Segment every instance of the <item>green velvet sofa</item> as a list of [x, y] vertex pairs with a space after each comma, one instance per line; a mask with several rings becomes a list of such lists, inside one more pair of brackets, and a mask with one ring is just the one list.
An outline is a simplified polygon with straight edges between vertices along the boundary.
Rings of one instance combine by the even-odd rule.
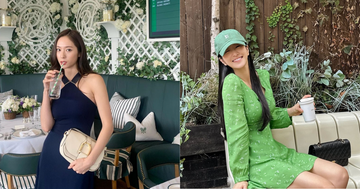
[[[108, 93], [110, 99], [115, 91], [125, 98], [132, 98], [137, 96], [141, 96], [141, 104], [137, 119], [141, 122], [150, 112], [154, 112], [156, 125], [157, 130], [165, 141], [151, 141], [135, 142], [132, 148], [130, 160], [133, 165], [133, 171], [130, 175], [130, 182], [133, 187], [137, 188], [138, 186], [136, 159], [136, 155], [142, 150], [155, 145], [172, 143], [173, 139], [179, 132], [179, 108], [180, 82], [176, 81], [170, 81], [160, 80], [152, 81], [147, 79], [134, 77], [115, 75], [102, 75], [106, 84]], [[26, 74], [22, 75], [0, 75], [0, 92], [4, 92], [13, 89], [13, 93], [20, 96], [33, 95], [38, 95], [38, 101], [42, 100], [43, 83], [42, 82], [45, 74]], [[101, 128], [101, 122], [98, 116], [95, 121], [95, 134], [98, 134]]]

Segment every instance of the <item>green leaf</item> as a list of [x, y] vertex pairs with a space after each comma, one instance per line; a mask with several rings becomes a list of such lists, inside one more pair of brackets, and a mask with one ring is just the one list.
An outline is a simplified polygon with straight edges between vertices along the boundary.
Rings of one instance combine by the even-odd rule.
[[278, 54], [276, 54], [275, 57], [275, 61], [278, 63], [280, 63], [282, 59], [282, 57]]
[[291, 75], [290, 70], [286, 70], [288, 71], [284, 71], [281, 75], [281, 77], [287, 79], [291, 78]]
[[250, 38], [255, 42], [256, 42], [257, 38], [255, 35]]
[[282, 66], [282, 70], [286, 70], [288, 68], [288, 64], [284, 63]]
[[336, 84], [336, 87], [340, 88], [341, 87], [345, 84], [340, 80], [338, 80]]
[[348, 54], [349, 55], [352, 48], [353, 47], [355, 47], [353, 45], [349, 45], [343, 48], [344, 53]]
[[329, 86], [329, 80], [327, 79], [322, 78], [320, 81], [321, 83], [327, 86]]

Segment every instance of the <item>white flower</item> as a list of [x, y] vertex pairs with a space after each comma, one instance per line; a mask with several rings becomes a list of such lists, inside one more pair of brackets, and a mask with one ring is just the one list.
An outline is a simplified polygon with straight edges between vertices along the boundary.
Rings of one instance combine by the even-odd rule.
[[64, 17], [64, 21], [66, 22], [70, 21], [68, 19], [68, 17]]
[[129, 66], [130, 71], [133, 71], [134, 70], [134, 66], [130, 67]]
[[61, 10], [61, 5], [59, 3], [55, 2], [51, 4], [50, 9], [51, 13], [53, 13], [57, 12]]
[[30, 99], [28, 97], [24, 99], [24, 103], [29, 103], [30, 101]]
[[114, 13], [115, 13], [119, 11], [119, 5], [115, 5], [114, 9]]
[[18, 111], [20, 102], [16, 100], [15, 99], [13, 96], [10, 98], [9, 98], [6, 100], [5, 101], [2, 105], [2, 111], [7, 112], [14, 112]]
[[125, 34], [127, 31], [127, 30], [131, 24], [131, 22], [130, 21], [126, 21], [121, 25], [121, 29]]
[[28, 103], [23, 103], [22, 107], [25, 108], [28, 106]]
[[109, 56], [105, 56], [105, 62], [108, 62], [109, 58]]
[[137, 7], [136, 12], [139, 16], [142, 16], [143, 14], [143, 9], [139, 8], [138, 9]]
[[123, 61], [125, 60], [121, 59], [120, 61], [120, 65], [125, 65], [125, 63]]
[[78, 10], [79, 6], [79, 3], [76, 3], [71, 10], [73, 14], [76, 14]]
[[15, 64], [19, 64], [20, 63], [19, 59], [16, 59], [16, 60]]
[[33, 61], [30, 61], [30, 64], [33, 68], [36, 64], [36, 61], [35, 60], [31, 60]]
[[6, 62], [2, 61], [0, 63], [0, 70], [5, 70], [5, 63]]
[[141, 70], [144, 65], [144, 62], [139, 62], [136, 64], [136, 68], [139, 70]]
[[31, 11], [32, 13], [32, 9], [28, 9], [29, 14]]
[[122, 24], [123, 26], [124, 21], [120, 19], [117, 19], [114, 24], [115, 24], [116, 29], [121, 30], [122, 28]]
[[21, 39], [20, 43], [23, 47], [24, 46], [27, 44], [22, 40]]
[[46, 49], [47, 55], [50, 55], [51, 54], [51, 50], [50, 49]]
[[155, 60], [154, 62], [153, 60], [153, 65], [156, 69], [157, 66], [161, 66], [162, 64], [163, 63], [157, 60]]
[[56, 20], [60, 19], [60, 15], [58, 13], [55, 17], [55, 21]]
[[69, 0], [69, 5], [72, 5], [76, 3], [78, 1], [76, 0]]
[[12, 63], [16, 64], [17, 60], [17, 57], [13, 57], [11, 60]]

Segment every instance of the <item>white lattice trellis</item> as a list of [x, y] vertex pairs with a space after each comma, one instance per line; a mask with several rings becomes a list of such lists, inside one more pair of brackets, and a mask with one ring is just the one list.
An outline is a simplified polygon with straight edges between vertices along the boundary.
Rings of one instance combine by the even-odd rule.
[[[131, 5], [131, 1], [125, 1], [126, 5], [126, 9], [129, 8], [132, 15], [133, 15], [130, 21], [131, 25], [125, 33], [120, 30], [120, 37], [118, 40], [118, 45], [120, 48], [122, 53], [129, 54], [133, 56], [146, 57], [151, 58], [156, 57], [167, 65], [172, 61], [176, 62], [179, 64], [173, 68], [173, 72], [174, 78], [178, 78], [179, 73], [179, 69], [180, 51], [180, 42], [170, 42], [170, 47], [160, 52], [154, 45], [154, 42], [150, 42], [146, 41], [146, 36], [143, 31], [145, 16], [136, 14], [136, 7]], [[96, 15], [89, 12], [96, 13], [100, 9], [100, 5], [97, 0], [86, 0], [79, 4], [79, 8], [76, 14], [76, 23], [75, 25], [84, 38], [86, 45], [92, 47], [96, 41], [98, 43], [96, 48], [91, 48], [89, 55], [92, 65], [95, 70], [100, 63], [98, 60], [106, 57], [99, 57], [98, 55], [100, 51], [104, 52], [105, 56], [109, 56], [117, 53], [117, 49], [111, 49], [111, 45], [110, 41], [98, 41], [98, 37], [95, 31], [97, 26], [93, 24], [98, 21]], [[119, 62], [115, 60], [109, 63], [108, 70], [111, 73], [116, 73], [115, 69], [119, 66]]]
[[16, 56], [21, 61], [29, 62], [32, 61], [36, 61], [40, 67], [40, 71], [47, 71], [43, 70], [49, 65], [47, 59], [49, 58], [48, 51], [51, 47], [59, 29], [54, 26], [55, 19], [50, 11], [50, 7], [53, 1], [43, 0], [9, 0], [7, 5], [14, 10], [19, 13], [15, 21], [17, 28], [15, 31], [19, 37], [14, 42], [16, 48], [22, 47], [17, 55], [11, 54], [10, 53], [10, 57]]
[[[157, 48], [154, 47], [154, 42], [150, 42], [146, 41], [146, 36], [143, 31], [144, 23], [145, 25], [146, 16], [144, 15], [141, 16], [136, 13], [136, 7], [131, 7], [129, 0], [124, 2], [128, 5], [125, 7], [130, 9], [133, 16], [130, 21], [131, 21], [131, 25], [127, 32], [120, 31], [121, 33], [119, 41], [119, 46], [122, 52], [124, 52], [127, 54], [132, 54], [132, 56], [147, 57], [151, 58], [152, 57], [156, 57], [163, 62], [168, 65], [172, 61], [177, 62], [177, 66], [173, 67], [173, 73], [175, 80], [179, 75], [179, 70], [175, 67], [179, 67], [180, 61], [180, 42], [170, 42], [171, 46], [160, 52]], [[158, 43], [164, 43], [163, 41]]]

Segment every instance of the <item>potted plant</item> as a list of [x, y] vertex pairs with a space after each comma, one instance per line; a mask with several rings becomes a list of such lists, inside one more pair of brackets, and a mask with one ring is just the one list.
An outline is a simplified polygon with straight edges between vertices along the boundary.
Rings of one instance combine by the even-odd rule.
[[34, 110], [35, 107], [39, 107], [39, 104], [35, 99], [27, 97], [23, 97], [20, 99], [19, 108], [19, 112], [21, 112], [24, 118], [28, 118], [29, 116], [29, 112]]
[[5, 119], [10, 120], [8, 119], [13, 119], [15, 118], [18, 111], [19, 111], [19, 107], [20, 101], [19, 101], [17, 96], [10, 96], [7, 100], [6, 99], [2, 105], [2, 111], [4, 114]]

